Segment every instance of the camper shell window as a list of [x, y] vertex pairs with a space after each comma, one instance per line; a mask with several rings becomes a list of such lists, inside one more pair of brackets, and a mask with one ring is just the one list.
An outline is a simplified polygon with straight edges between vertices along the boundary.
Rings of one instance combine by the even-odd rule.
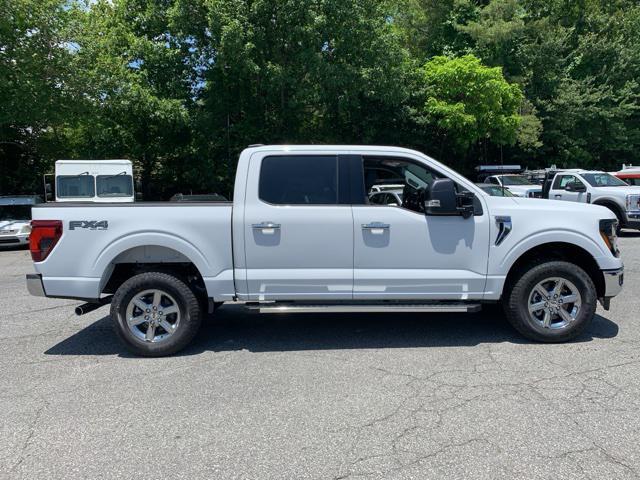
[[95, 190], [94, 177], [91, 175], [86, 174], [82, 175], [73, 175], [57, 176], [57, 196], [60, 198], [91, 198], [95, 196]]
[[133, 181], [132, 176], [124, 174], [108, 175], [97, 175], [97, 191], [99, 197], [131, 197], [133, 194]]

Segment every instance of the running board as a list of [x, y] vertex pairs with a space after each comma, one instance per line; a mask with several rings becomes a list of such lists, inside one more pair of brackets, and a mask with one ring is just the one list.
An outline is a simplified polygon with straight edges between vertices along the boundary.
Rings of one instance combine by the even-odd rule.
[[426, 313], [471, 313], [481, 311], [481, 304], [465, 303], [457, 303], [435, 302], [433, 303], [387, 303], [373, 304], [369, 303], [355, 304], [351, 303], [339, 304], [314, 304], [292, 303], [260, 303], [246, 304], [246, 308], [263, 313], [382, 313], [387, 312]]

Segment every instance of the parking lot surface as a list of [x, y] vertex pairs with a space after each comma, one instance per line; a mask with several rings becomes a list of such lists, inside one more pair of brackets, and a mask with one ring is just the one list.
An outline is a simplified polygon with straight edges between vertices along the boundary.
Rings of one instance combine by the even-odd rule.
[[0, 477], [14, 479], [160, 479], [328, 479], [351, 478], [391, 479], [636, 478], [640, 477], [640, 235], [628, 232], [620, 241], [626, 268], [626, 287], [607, 313], [602, 309], [585, 335], [573, 343], [558, 345], [533, 344], [516, 335], [496, 308], [472, 315], [364, 314], [353, 315], [315, 314], [281, 316], [249, 314], [237, 306], [225, 306], [205, 324], [195, 344], [179, 356], [157, 359], [134, 358], [124, 351], [112, 330], [107, 307], [78, 318], [72, 308], [80, 302], [30, 297], [25, 289], [24, 274], [33, 271], [28, 250], [0, 251]]

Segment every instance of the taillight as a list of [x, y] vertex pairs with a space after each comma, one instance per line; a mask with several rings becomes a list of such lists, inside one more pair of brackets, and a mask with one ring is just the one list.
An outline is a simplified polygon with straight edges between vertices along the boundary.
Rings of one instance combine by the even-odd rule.
[[62, 235], [63, 229], [62, 221], [58, 220], [31, 220], [31, 231], [29, 240], [31, 256], [34, 262], [40, 262], [45, 260], [56, 244]]

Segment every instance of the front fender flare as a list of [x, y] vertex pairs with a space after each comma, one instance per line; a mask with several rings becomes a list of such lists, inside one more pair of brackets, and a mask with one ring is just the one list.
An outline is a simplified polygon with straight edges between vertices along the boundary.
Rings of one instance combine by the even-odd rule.
[[522, 255], [531, 250], [544, 244], [559, 243], [573, 245], [581, 248], [592, 256], [601, 269], [613, 268], [617, 268], [617, 259], [614, 257], [592, 238], [579, 232], [568, 230], [556, 230], [544, 231], [531, 235], [515, 244], [506, 252], [501, 260], [497, 265], [497, 270], [495, 274], [507, 275], [511, 268]]

